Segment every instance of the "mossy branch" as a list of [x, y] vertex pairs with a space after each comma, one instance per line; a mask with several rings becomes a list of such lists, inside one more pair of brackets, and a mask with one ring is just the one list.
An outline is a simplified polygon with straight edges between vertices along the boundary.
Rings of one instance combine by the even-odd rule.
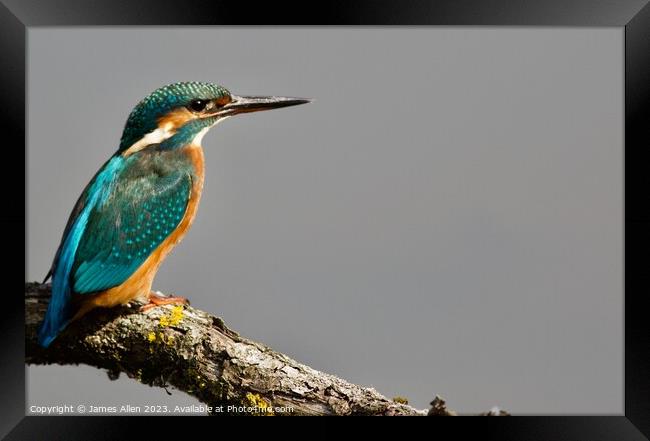
[[[36, 338], [37, 328], [44, 315], [50, 296], [50, 286], [27, 282], [25, 289], [26, 327], [26, 364], [85, 364], [108, 370], [109, 376], [115, 378], [123, 373], [145, 384], [163, 387], [170, 385], [195, 397], [212, 408], [235, 409], [231, 412], [285, 415], [426, 415], [428, 411], [416, 409], [398, 400], [390, 400], [373, 389], [352, 384], [332, 375], [317, 371], [263, 345], [246, 339], [227, 327], [221, 319], [189, 306], [160, 306], [143, 313], [139, 311], [139, 304], [109, 309], [95, 310], [71, 325], [46, 350], [39, 346]], [[429, 414], [442, 415], [455, 415], [453, 411], [447, 409], [443, 400], [437, 397]]]

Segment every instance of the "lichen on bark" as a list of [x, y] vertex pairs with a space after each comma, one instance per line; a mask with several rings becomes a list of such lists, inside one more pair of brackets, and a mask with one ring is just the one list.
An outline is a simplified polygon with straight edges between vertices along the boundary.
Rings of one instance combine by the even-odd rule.
[[[47, 350], [37, 345], [36, 336], [37, 328], [46, 310], [49, 297], [49, 286], [29, 282], [26, 287], [26, 363], [31, 364], [86, 364], [107, 370], [109, 377], [114, 378], [123, 373], [144, 384], [162, 387], [172, 386], [188, 393], [212, 407], [233, 408], [238, 414], [240, 409], [251, 409], [250, 414], [297, 415], [426, 415], [425, 411], [388, 399], [372, 388], [356, 385], [334, 376], [315, 370], [261, 344], [245, 338], [227, 327], [222, 319], [188, 306], [161, 306], [142, 313], [137, 303], [127, 306], [93, 311], [64, 331]], [[283, 409], [279, 413], [272, 409]]]

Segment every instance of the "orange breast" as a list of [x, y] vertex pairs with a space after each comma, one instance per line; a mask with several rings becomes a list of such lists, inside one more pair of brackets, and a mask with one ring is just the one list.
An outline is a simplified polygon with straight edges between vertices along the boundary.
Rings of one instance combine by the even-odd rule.
[[99, 293], [83, 298], [81, 306], [73, 320], [77, 319], [95, 307], [110, 307], [126, 303], [137, 298], [144, 301], [148, 298], [155, 275], [160, 265], [169, 253], [182, 239], [192, 224], [195, 217], [202, 192], [204, 179], [204, 158], [201, 146], [191, 145], [183, 148], [184, 152], [189, 156], [194, 167], [196, 179], [193, 181], [191, 195], [183, 218], [175, 230], [158, 246], [138, 269], [122, 284]]

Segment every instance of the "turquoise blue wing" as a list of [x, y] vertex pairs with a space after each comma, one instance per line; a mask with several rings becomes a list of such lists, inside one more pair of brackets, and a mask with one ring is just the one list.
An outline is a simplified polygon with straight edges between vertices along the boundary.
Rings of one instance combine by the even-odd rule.
[[176, 228], [184, 216], [191, 193], [191, 176], [184, 170], [163, 175], [148, 174], [138, 177], [130, 176], [116, 181], [103, 203], [98, 204], [90, 211], [87, 223], [78, 245], [70, 275], [73, 292], [81, 294], [96, 292], [118, 286], [128, 279], [144, 262], [149, 256]]
[[74, 312], [71, 301], [72, 291], [70, 276], [78, 246], [87, 225], [89, 216], [95, 207], [104, 203], [110, 194], [112, 188], [124, 165], [125, 159], [120, 156], [114, 156], [103, 165], [83, 191], [74, 208], [67, 223], [62, 239], [50, 271], [52, 278], [52, 293], [46, 314], [38, 332], [39, 343], [44, 347], [48, 347], [73, 316]]
[[192, 177], [187, 169], [161, 166], [144, 158], [126, 158], [118, 155], [111, 158], [98, 172], [81, 195], [70, 217], [52, 267], [52, 294], [45, 317], [38, 331], [39, 344], [47, 348], [73, 316], [72, 296], [75, 292], [81, 294], [104, 290], [121, 284], [142, 264], [151, 253], [178, 225], [184, 216], [191, 193]]

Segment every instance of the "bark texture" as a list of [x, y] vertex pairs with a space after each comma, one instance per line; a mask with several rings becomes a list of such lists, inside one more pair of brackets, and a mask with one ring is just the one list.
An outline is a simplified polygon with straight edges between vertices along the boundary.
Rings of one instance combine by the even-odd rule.
[[[263, 345], [245, 338], [227, 327], [222, 319], [188, 306], [167, 305], [153, 308], [144, 313], [140, 312], [140, 304], [93, 311], [77, 322], [72, 323], [46, 350], [37, 344], [37, 330], [46, 310], [50, 294], [50, 284], [26, 283], [25, 288], [26, 328], [26, 364], [86, 364], [107, 370], [113, 380], [123, 373], [145, 384], [162, 387], [172, 386], [193, 395], [208, 406], [231, 409], [230, 413], [269, 415], [426, 415], [428, 410], [419, 410], [401, 402], [390, 400], [373, 389], [352, 384], [335, 376], [317, 371]], [[453, 411], [447, 409], [442, 399], [435, 397], [429, 415], [456, 415]]]

